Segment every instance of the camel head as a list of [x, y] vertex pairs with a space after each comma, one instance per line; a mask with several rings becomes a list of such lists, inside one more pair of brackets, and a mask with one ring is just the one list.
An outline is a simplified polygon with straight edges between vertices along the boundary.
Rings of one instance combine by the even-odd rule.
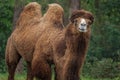
[[88, 32], [90, 30], [90, 26], [93, 22], [94, 21], [94, 17], [93, 17], [92, 13], [89, 12], [84, 10], [77, 10], [73, 12], [71, 16], [70, 20], [75, 26], [78, 32]]

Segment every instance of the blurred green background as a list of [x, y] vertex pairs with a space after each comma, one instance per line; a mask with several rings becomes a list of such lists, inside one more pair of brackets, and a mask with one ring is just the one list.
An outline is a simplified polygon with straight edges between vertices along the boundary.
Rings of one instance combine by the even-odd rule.
[[[86, 55], [86, 60], [84, 65], [83, 68], [81, 76], [82, 76], [83, 80], [120, 80], [120, 1], [118, 0], [0, 0], [0, 80], [6, 80], [7, 78], [7, 70], [5, 62], [5, 48], [7, 40], [11, 33], [14, 28], [18, 15], [23, 7], [28, 3], [32, 1], [35, 1], [41, 4], [42, 6], [42, 10], [43, 14], [44, 14], [47, 8], [47, 5], [51, 3], [59, 3], [64, 9], [64, 23], [65, 25], [68, 23], [70, 14], [71, 6], [73, 7], [77, 4], [72, 2], [77, 1], [79, 5], [78, 6], [77, 8], [82, 9], [84, 9], [90, 11], [94, 14], [95, 18], [95, 21], [91, 28], [92, 28], [92, 32], [90, 44], [87, 56]], [[17, 73], [16, 80], [21, 80], [25, 79], [25, 75], [26, 69], [24, 66], [26, 66], [25, 62], [23, 60], [23, 63], [19, 65], [23, 65]]]

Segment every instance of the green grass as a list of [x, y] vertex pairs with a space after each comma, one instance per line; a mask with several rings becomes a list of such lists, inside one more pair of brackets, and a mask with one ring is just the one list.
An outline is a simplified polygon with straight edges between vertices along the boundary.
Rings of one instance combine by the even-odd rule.
[[[25, 80], [26, 78], [25, 74], [19, 74], [15, 75], [15, 80]], [[0, 73], [0, 80], [7, 80], [8, 76], [8, 74], [4, 73]]]
[[89, 77], [82, 77], [82, 80], [120, 80], [120, 77], [112, 79], [106, 78], [101, 78], [97, 79]]
[[[105, 79], [96, 79], [89, 77], [82, 77], [82, 80], [120, 80], [120, 77], [113, 79], [107, 79], [109, 78]], [[15, 80], [26, 80], [26, 74], [16, 74], [15, 76]], [[0, 73], [0, 80], [7, 80], [8, 74], [4, 73]], [[55, 80], [53, 79], [54, 75], [53, 74], [52, 80]]]

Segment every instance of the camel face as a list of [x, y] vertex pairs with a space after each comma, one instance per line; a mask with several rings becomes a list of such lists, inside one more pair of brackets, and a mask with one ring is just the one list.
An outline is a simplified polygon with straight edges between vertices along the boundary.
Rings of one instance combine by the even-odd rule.
[[75, 25], [78, 31], [81, 32], [87, 32], [89, 28], [89, 20], [84, 18], [77, 18], [75, 21]]
[[78, 26], [79, 31], [82, 32], [87, 32], [87, 24], [84, 18], [81, 18], [81, 20]]

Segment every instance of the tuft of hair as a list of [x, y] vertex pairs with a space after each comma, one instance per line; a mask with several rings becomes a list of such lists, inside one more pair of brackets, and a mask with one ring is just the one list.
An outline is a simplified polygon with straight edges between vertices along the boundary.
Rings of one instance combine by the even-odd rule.
[[44, 16], [46, 19], [51, 21], [52, 20], [57, 21], [61, 21], [61, 20], [63, 17], [64, 10], [63, 9], [60, 5], [56, 3], [53, 3], [48, 5], [48, 9]]
[[91, 21], [90, 25], [91, 24], [94, 22], [94, 18], [92, 13], [88, 11], [84, 10], [75, 10], [72, 14], [70, 20], [72, 22], [74, 22], [74, 19], [80, 17], [85, 18], [90, 20]]
[[22, 11], [18, 19], [16, 24], [16, 28], [21, 27], [25, 27], [25, 26], [34, 24], [40, 21], [40, 19], [42, 16], [41, 9], [41, 5], [36, 2], [31, 2], [25, 6]]

